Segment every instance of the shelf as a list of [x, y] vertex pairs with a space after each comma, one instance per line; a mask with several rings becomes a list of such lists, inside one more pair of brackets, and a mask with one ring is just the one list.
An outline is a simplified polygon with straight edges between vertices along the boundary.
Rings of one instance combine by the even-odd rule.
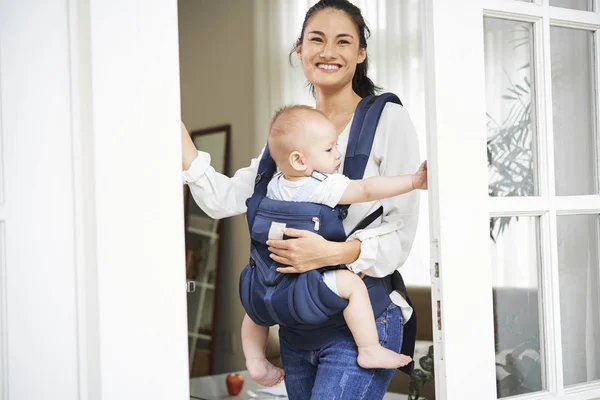
[[200, 235], [212, 238], [213, 239], [218, 239], [219, 235], [218, 234], [213, 232], [200, 229], [189, 226], [188, 225], [187, 231], [191, 233]]
[[208, 289], [215, 289], [215, 285], [211, 283], [200, 282], [196, 282], [196, 285], [200, 287], [202, 287]]
[[199, 333], [188, 332], [188, 336], [190, 337], [194, 337], [198, 339], [208, 340], [212, 340], [212, 338], [211, 336], [207, 334], [203, 334]]
[[[186, 283], [194, 282], [196, 289], [199, 288], [204, 288], [208, 289], [213, 290], [215, 289], [215, 285], [212, 283], [207, 283], [199, 281], [195, 281], [195, 280], [193, 281], [189, 281]], [[190, 293], [194, 293], [195, 291], [193, 292], [187, 292]]]

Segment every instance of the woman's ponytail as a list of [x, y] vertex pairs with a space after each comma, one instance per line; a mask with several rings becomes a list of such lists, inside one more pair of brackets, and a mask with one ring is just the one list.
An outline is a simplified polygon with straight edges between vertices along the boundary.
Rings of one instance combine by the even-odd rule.
[[368, 77], [367, 73], [368, 69], [368, 54], [362, 63], [358, 64], [356, 68], [354, 76], [353, 75], [352, 85], [354, 92], [358, 94], [361, 98], [374, 95], [378, 93], [381, 89], [374, 84], [372, 80]]

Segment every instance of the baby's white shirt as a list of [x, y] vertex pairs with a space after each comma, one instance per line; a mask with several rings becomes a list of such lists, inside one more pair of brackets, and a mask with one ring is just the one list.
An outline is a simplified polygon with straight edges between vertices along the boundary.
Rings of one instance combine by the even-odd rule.
[[[325, 177], [319, 184], [314, 187], [313, 191], [309, 195], [308, 200], [301, 200], [326, 205], [332, 208], [338, 204], [342, 197], [350, 182], [349, 178], [342, 174], [320, 174]], [[308, 177], [295, 181], [288, 181], [281, 173], [274, 177], [282, 198], [275, 197], [270, 184], [267, 191], [267, 197], [271, 198], [275, 198], [280, 200], [293, 201], [296, 194], [309, 180], [317, 178]]]

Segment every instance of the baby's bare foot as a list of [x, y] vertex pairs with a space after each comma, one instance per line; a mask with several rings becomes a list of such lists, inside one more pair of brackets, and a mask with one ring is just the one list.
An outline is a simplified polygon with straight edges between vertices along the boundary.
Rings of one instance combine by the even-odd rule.
[[263, 386], [273, 386], [281, 382], [285, 374], [284, 370], [275, 366], [265, 359], [253, 359], [246, 361], [246, 366], [250, 376], [253, 380]]
[[359, 354], [357, 359], [358, 365], [365, 369], [374, 368], [394, 369], [397, 368], [402, 367], [408, 364], [412, 361], [411, 357], [401, 354], [385, 348], [380, 345], [375, 346], [359, 347]]

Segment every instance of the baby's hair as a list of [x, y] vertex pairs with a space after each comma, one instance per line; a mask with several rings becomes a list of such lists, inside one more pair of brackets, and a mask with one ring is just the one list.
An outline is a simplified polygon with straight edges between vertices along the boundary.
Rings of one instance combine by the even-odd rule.
[[289, 153], [294, 150], [298, 150], [296, 144], [298, 137], [302, 132], [303, 125], [307, 120], [316, 116], [327, 118], [321, 111], [306, 105], [290, 105], [284, 106], [277, 110], [271, 122], [269, 130], [268, 143], [271, 154], [278, 165], [284, 162]]
[[269, 135], [283, 134], [287, 129], [292, 130], [297, 129], [303, 120], [302, 115], [308, 115], [315, 113], [327, 118], [321, 111], [309, 106], [303, 105], [288, 105], [282, 107], [276, 111], [269, 128]]

